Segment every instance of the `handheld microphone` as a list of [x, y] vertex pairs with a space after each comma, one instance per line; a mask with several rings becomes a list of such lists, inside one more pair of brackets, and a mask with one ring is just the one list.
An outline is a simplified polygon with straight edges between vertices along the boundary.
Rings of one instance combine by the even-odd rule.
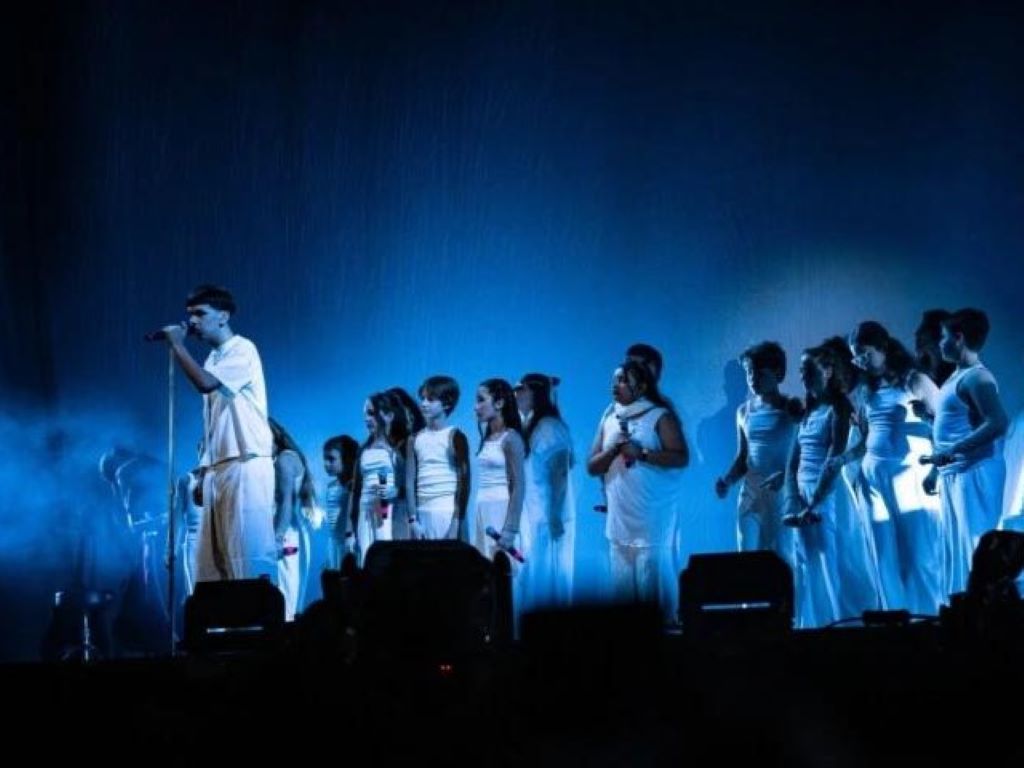
[[[620, 433], [625, 437], [629, 439], [630, 435], [627, 418], [618, 418], [619, 423]], [[631, 468], [635, 463], [635, 459], [625, 455], [623, 458], [626, 468]]]
[[961, 455], [957, 454], [951, 455], [937, 454], [935, 455], [918, 457], [920, 465], [933, 465], [937, 467], [943, 467], [962, 459]]
[[521, 563], [525, 563], [525, 559], [519, 551], [514, 546], [504, 547], [500, 545], [501, 534], [492, 526], [487, 526], [485, 533], [497, 542], [499, 547], [514, 559]]
[[[379, 498], [379, 508], [382, 520], [386, 520], [388, 517], [390, 505], [388, 500], [384, 498]], [[387, 483], [387, 472], [384, 470], [378, 470], [377, 475], [378, 482], [380, 486], [385, 486]]]
[[[149, 342], [162, 341], [167, 339], [167, 333], [163, 328], [144, 334], [143, 339], [144, 341]], [[184, 321], [180, 324], [186, 329], [186, 335], [189, 336], [194, 335], [195, 332], [193, 326]]]

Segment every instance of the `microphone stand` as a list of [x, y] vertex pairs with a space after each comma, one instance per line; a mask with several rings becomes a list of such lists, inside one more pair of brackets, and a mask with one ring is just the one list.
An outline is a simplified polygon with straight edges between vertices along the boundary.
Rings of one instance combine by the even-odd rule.
[[169, 655], [174, 656], [176, 651], [176, 623], [177, 611], [175, 602], [176, 548], [176, 511], [175, 507], [176, 481], [174, 469], [174, 415], [175, 393], [175, 359], [173, 350], [168, 346], [168, 380], [167, 439], [167, 497], [168, 521], [166, 546], [167, 558], [166, 566], [168, 574], [167, 582], [169, 623]]

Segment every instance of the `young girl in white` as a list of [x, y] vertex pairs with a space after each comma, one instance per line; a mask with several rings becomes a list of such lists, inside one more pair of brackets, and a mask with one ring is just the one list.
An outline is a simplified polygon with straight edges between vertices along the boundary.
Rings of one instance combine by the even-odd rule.
[[857, 420], [862, 442], [849, 447], [844, 458], [854, 459], [863, 454], [862, 471], [868, 487], [868, 499], [886, 607], [891, 609], [908, 608], [912, 613], [935, 615], [943, 598], [942, 518], [937, 501], [925, 493], [921, 485], [927, 473], [922, 468], [918, 458], [931, 453], [930, 426], [916, 415], [914, 400], [928, 413], [935, 413], [937, 389], [931, 379], [916, 370], [911, 354], [877, 322], [867, 320], [856, 327], [849, 340], [854, 364], [865, 372], [865, 379], [853, 397], [859, 408]]
[[465, 537], [465, 520], [469, 494], [470, 480], [468, 441], [461, 431], [447, 422], [458, 402], [460, 393], [457, 382], [449, 376], [431, 376], [419, 387], [420, 409], [426, 426], [408, 439], [406, 453], [406, 493], [410, 534], [413, 539], [459, 539]]
[[524, 575], [523, 602], [530, 607], [567, 606], [571, 600], [573, 574], [573, 552], [575, 533], [574, 503], [570, 479], [573, 455], [570, 433], [551, 394], [559, 379], [536, 373], [524, 375], [515, 388], [517, 404], [523, 418], [526, 449], [524, 509], [522, 523], [525, 532], [523, 538], [529, 544], [526, 556], [530, 564]]
[[396, 502], [399, 496], [396, 478], [404, 476], [403, 461], [390, 440], [393, 423], [400, 405], [384, 392], [372, 394], [364, 405], [364, 420], [369, 434], [359, 452], [349, 507], [349, 514], [354, 534], [347, 537], [346, 546], [352, 551], [356, 551], [361, 565], [370, 546], [376, 541], [392, 541], [393, 520], [396, 514], [405, 514]]
[[[503, 379], [487, 379], [477, 389], [474, 410], [481, 432], [481, 444], [477, 453], [478, 481], [473, 541], [478, 550], [489, 558], [493, 558], [499, 548], [507, 550], [525, 548], [520, 536], [520, 528], [524, 491], [524, 462], [525, 450], [519, 414], [511, 385]], [[489, 527], [499, 534], [497, 540], [486, 533]], [[520, 570], [513, 560], [513, 575]]]
[[794, 444], [787, 475], [787, 503], [790, 509], [785, 522], [798, 528], [796, 551], [797, 566], [795, 570], [796, 612], [798, 627], [824, 626], [839, 619], [839, 578], [837, 542], [837, 520], [849, 518], [853, 499], [841, 476], [842, 463], [836, 459], [847, 447], [851, 417], [851, 408], [844, 392], [841, 361], [830, 347], [823, 345], [805, 351], [801, 360], [801, 376], [805, 389], [805, 412]]

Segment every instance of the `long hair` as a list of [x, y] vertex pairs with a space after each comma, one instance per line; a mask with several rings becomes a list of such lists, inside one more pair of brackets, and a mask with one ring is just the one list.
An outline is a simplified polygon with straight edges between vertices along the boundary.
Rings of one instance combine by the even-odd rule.
[[[374, 392], [368, 399], [378, 434], [382, 436], [393, 449], [408, 436], [408, 429], [404, 410], [399, 402], [391, 395], [386, 392]], [[384, 412], [392, 413], [393, 418], [389, 429], [383, 417]], [[374, 435], [370, 434], [362, 445], [364, 449], [373, 443]]]
[[[523, 438], [523, 432], [522, 425], [513, 389], [510, 383], [504, 379], [492, 378], [482, 382], [480, 386], [484, 387], [492, 397], [492, 401], [502, 400], [502, 405], [499, 413], [506, 427], [514, 430]], [[481, 438], [480, 446], [477, 453], [479, 454], [489, 434], [490, 425], [478, 425]]]
[[[886, 372], [899, 386], [905, 386], [909, 378], [916, 370], [914, 357], [901, 342], [891, 336], [884, 326], [875, 321], [866, 321], [859, 323], [848, 339], [851, 345], [872, 346], [882, 351], [885, 355]], [[868, 383], [873, 389], [877, 388], [878, 382], [868, 375]]]
[[303, 467], [303, 474], [299, 491], [299, 499], [302, 507], [312, 507], [316, 502], [315, 485], [305, 456], [294, 439], [283, 426], [272, 417], [268, 417], [268, 423], [272, 433], [275, 450], [277, 454], [285, 450], [290, 450], [297, 454]]
[[657, 382], [649, 366], [634, 359], [628, 359], [619, 366], [628, 381], [632, 380], [637, 386], [644, 385], [644, 397], [657, 406], [667, 409], [678, 422], [679, 416], [672, 401], [661, 393]]
[[831, 405], [842, 417], [850, 418], [852, 409], [847, 394], [850, 381], [850, 370], [852, 366], [847, 362], [847, 358], [852, 358], [847, 345], [841, 337], [830, 337], [820, 345], [804, 350], [804, 354], [820, 365], [832, 369], [832, 374], [820, 399], [808, 393], [805, 396], [805, 417], [820, 404]]
[[323, 451], [337, 450], [341, 458], [342, 470], [338, 479], [342, 486], [349, 487], [353, 479], [359, 448], [359, 443], [349, 435], [339, 435], [330, 438], [324, 443]]
[[426, 421], [420, 409], [415, 401], [407, 391], [399, 387], [392, 387], [386, 391], [400, 406], [405, 417], [406, 433], [406, 437], [415, 434], [423, 429], [426, 425]]
[[559, 378], [537, 373], [530, 373], [520, 378], [520, 384], [531, 391], [533, 400], [532, 416], [529, 423], [525, 428], [524, 435], [525, 451], [528, 456], [530, 449], [530, 441], [539, 422], [546, 417], [552, 417], [562, 422], [560, 411], [553, 398], [553, 389], [561, 382]]

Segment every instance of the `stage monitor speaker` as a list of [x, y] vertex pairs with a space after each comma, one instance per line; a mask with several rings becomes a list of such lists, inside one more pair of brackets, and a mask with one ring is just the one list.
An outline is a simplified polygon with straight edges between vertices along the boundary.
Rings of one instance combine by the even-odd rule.
[[679, 577], [679, 615], [685, 636], [699, 639], [729, 635], [760, 635], [781, 633], [792, 629], [794, 610], [793, 574], [789, 566], [773, 552], [758, 552], [694, 554]]
[[208, 652], [254, 650], [265, 648], [281, 638], [285, 621], [284, 599], [282, 594], [268, 577], [254, 579], [199, 582], [185, 604], [185, 649], [194, 652]]
[[442, 662], [478, 653], [493, 646], [505, 624], [502, 614], [498, 568], [474, 548], [461, 541], [378, 541], [368, 550], [364, 566], [365, 590], [360, 619], [359, 645], [361, 654], [370, 654], [397, 665]]
[[967, 589], [968, 594], [975, 597], [992, 600], [1019, 600], [1020, 596], [1017, 587], [1016, 582], [1024, 569], [1024, 533], [1006, 530], [990, 530], [982, 536], [973, 554]]

